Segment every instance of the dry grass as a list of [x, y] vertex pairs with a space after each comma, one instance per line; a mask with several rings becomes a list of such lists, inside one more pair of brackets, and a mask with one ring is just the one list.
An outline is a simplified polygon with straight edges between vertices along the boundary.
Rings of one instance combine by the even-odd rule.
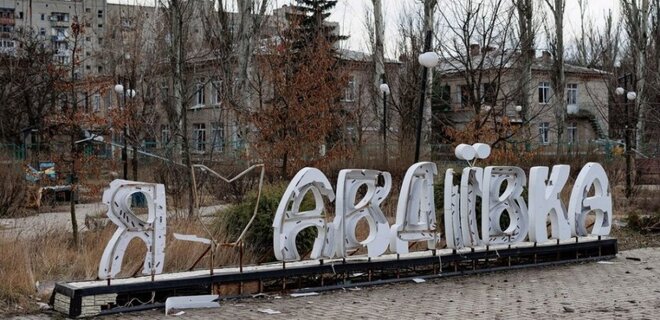
[[[0, 238], [0, 280], [0, 315], [9, 313], [35, 310], [37, 298], [46, 302], [50, 292], [37, 292], [36, 283], [46, 284], [62, 281], [85, 280], [96, 279], [100, 259], [106, 244], [116, 229], [113, 224], [94, 231], [81, 232], [81, 244], [76, 250], [70, 243], [71, 236], [68, 232], [51, 230], [44, 226], [39, 234], [28, 239], [21, 237], [9, 239]], [[165, 272], [187, 271], [197, 259], [206, 249], [205, 245], [175, 240], [172, 233], [193, 234], [202, 237], [209, 237], [199, 222], [182, 219], [170, 219], [168, 225]], [[140, 240], [134, 239], [129, 245], [119, 277], [130, 277], [136, 272], [140, 275], [146, 247]], [[214, 267], [239, 265], [239, 250], [232, 247], [220, 247], [215, 256]], [[210, 260], [208, 253], [198, 264], [196, 269], [208, 268]], [[255, 259], [246, 251], [244, 263], [254, 263]], [[215, 235], [217, 242], [228, 242], [220, 235]]]

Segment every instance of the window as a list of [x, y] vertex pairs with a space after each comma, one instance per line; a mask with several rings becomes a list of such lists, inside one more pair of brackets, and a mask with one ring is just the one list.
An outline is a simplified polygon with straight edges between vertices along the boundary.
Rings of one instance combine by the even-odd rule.
[[161, 147], [166, 147], [164, 146], [168, 145], [171, 140], [171, 136], [170, 129], [169, 125], [161, 125]]
[[212, 151], [217, 152], [221, 152], [223, 151], [224, 143], [224, 124], [221, 122], [213, 122], [212, 124], [211, 122], [212, 129], [211, 133], [212, 137]]
[[578, 98], [577, 84], [573, 84], [569, 83], [568, 85], [567, 83], [567, 104], [570, 105], [577, 105], [577, 96]]
[[91, 66], [87, 65], [85, 66], [86, 70], [91, 70]]
[[86, 8], [85, 11], [86, 13], [90, 13], [91, 11], [91, 9], [90, 8]]
[[24, 15], [25, 14], [21, 11], [20, 13], [19, 11], [19, 19], [23, 19]]
[[162, 84], [161, 82], [161, 100], [164, 101], [168, 101], [169, 97], [169, 89], [168, 84], [167, 82], [163, 82]]
[[103, 10], [98, 10], [98, 18], [103, 18]]
[[204, 88], [204, 83], [200, 82], [198, 82], [195, 86], [196, 94], [195, 92], [196, 98], [196, 105], [199, 106], [203, 106], [205, 103]]
[[577, 143], [578, 136], [578, 132], [577, 123], [575, 122], [570, 122], [567, 127], [568, 138], [567, 140], [569, 144], [572, 144]]
[[460, 88], [460, 99], [461, 105], [462, 107], [466, 107], [469, 106], [470, 103], [469, 102], [471, 98], [469, 86], [467, 85], [461, 85]]
[[103, 28], [103, 24], [98, 24], [98, 28]]
[[219, 105], [221, 101], [222, 83], [221, 81], [213, 81], [212, 83], [212, 87], [211, 104], [215, 105]]
[[493, 83], [485, 83], [481, 86], [483, 86], [483, 93], [482, 98], [484, 103], [492, 106], [495, 105], [497, 97], [497, 88], [495, 84]]
[[98, 73], [102, 73], [103, 69], [103, 67], [101, 66], [97, 66], [97, 71]]
[[93, 112], [98, 112], [100, 111], [101, 99], [100, 95], [98, 94], [94, 94], [92, 98], [92, 106]]
[[347, 101], [350, 102], [355, 100], [356, 96], [356, 80], [354, 76], [351, 76], [346, 87], [344, 88], [344, 92], [343, 101]]
[[539, 83], [538, 92], [538, 102], [543, 104], [547, 104], [549, 102], [550, 94], [550, 86], [549, 82], [541, 82]]
[[206, 141], [206, 135], [205, 124], [203, 123], [196, 123], [194, 124], [193, 125], [193, 138], [192, 136], [194, 150], [200, 152], [204, 152], [206, 148], [205, 149]]
[[41, 27], [40, 30], [40, 34], [41, 36], [45, 36], [46, 34], [46, 32], [45, 28]]
[[45, 14], [41, 13], [43, 14], [40, 14], [40, 20], [43, 21], [45, 20]]
[[98, 43], [100, 46], [103, 42], [103, 39], [104, 38], [100, 37], [98, 39]]
[[85, 41], [90, 42], [91, 40], [91, 36], [90, 38], [89, 36], [85, 38]]
[[547, 122], [543, 122], [539, 124], [539, 133], [540, 143], [545, 145], [549, 144], [549, 123]]

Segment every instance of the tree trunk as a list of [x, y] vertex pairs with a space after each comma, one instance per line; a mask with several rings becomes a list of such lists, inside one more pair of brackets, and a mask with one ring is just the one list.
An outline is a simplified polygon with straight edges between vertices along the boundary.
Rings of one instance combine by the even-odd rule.
[[533, 0], [518, 0], [516, 3], [518, 13], [520, 38], [521, 58], [521, 75], [520, 79], [521, 99], [520, 103], [522, 108], [520, 115], [524, 128], [524, 140], [529, 140], [531, 136], [530, 126], [527, 122], [532, 104], [533, 89], [532, 82], [532, 66], [535, 55], [535, 35], [533, 27]]
[[[423, 113], [423, 121], [425, 128], [423, 129], [424, 137], [421, 141], [426, 141], [428, 146], [428, 139], [431, 135], [431, 121], [432, 117], [431, 102], [433, 83], [434, 68], [431, 68], [427, 75], [426, 82], [427, 80], [426, 89], [424, 100], [425, 100], [425, 107]], [[434, 16], [434, 11], [437, 4], [437, 0], [424, 0], [424, 11], [423, 30], [422, 35], [427, 35], [429, 31], [433, 32]], [[431, 46], [431, 50], [435, 52], [435, 47]]]
[[564, 137], [563, 137], [565, 125], [566, 109], [565, 90], [564, 53], [563, 31], [564, 29], [563, 19], [565, 6], [565, 0], [554, 0], [554, 4], [550, 4], [550, 0], [545, 0], [550, 8], [554, 18], [555, 27], [553, 73], [553, 103], [557, 134], [557, 138], [556, 155], [559, 156], [563, 153]]

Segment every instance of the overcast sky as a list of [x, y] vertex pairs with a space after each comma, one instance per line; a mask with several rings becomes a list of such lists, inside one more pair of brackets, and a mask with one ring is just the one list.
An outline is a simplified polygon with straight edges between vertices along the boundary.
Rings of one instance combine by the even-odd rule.
[[[345, 48], [361, 51], [368, 51], [368, 38], [365, 26], [365, 13], [371, 11], [372, 5], [372, 0], [339, 0], [329, 19], [339, 23], [342, 34], [351, 36], [344, 45]], [[414, 12], [420, 4], [420, 0], [382, 0], [385, 21], [386, 53], [391, 57], [394, 53], [394, 46], [397, 35], [397, 24], [403, 11]], [[597, 27], [604, 25], [604, 14], [609, 10], [613, 11], [616, 20], [619, 15], [618, 0], [585, 0], [587, 4], [587, 14]], [[566, 0], [565, 24], [566, 22], [565, 41], [570, 41], [579, 29], [580, 18], [578, 6], [578, 0]], [[112, 3], [144, 3], [152, 5], [159, 0], [108, 0]], [[271, 8], [280, 7], [285, 4], [291, 4], [296, 0], [269, 0]], [[235, 2], [247, 0], [225, 0], [225, 3], [230, 3], [230, 10], [235, 10]], [[438, 8], [442, 8], [450, 1], [444, 0], [438, 0]], [[543, 46], [540, 42], [536, 46]]]
[[[363, 51], [368, 51], [367, 46], [368, 38], [365, 27], [365, 12], [372, 9], [371, 0], [338, 0], [338, 3], [329, 19], [340, 23], [342, 33], [351, 36], [347, 41], [346, 46], [351, 49]], [[385, 35], [386, 39], [394, 39], [397, 35], [397, 24], [399, 20], [399, 15], [407, 9], [411, 11], [420, 5], [420, 0], [382, 0], [385, 23]], [[618, 0], [586, 0], [587, 4], [587, 16], [590, 17], [596, 26], [600, 26], [604, 25], [604, 15], [608, 10], [612, 10], [616, 19], [618, 19]], [[566, 27], [565, 42], [571, 39], [580, 26], [580, 17], [578, 4], [578, 0], [566, 0], [565, 21]], [[386, 41], [386, 50], [391, 56], [394, 51], [394, 43]], [[288, 0], [273, 0], [280, 5], [292, 2]], [[442, 8], [443, 4], [449, 1], [438, 0], [439, 8]]]

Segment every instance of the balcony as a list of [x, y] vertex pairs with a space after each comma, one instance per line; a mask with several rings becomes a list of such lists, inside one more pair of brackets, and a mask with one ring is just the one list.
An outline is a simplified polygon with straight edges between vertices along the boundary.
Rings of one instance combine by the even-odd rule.
[[51, 22], [51, 26], [58, 27], [67, 27], [70, 25], [70, 21], [68, 15], [52, 15], [47, 18]]
[[61, 42], [66, 41], [66, 37], [63, 35], [56, 35], [51, 37], [51, 41], [56, 42]]
[[15, 25], [15, 19], [12, 17], [0, 17], [0, 25]]

